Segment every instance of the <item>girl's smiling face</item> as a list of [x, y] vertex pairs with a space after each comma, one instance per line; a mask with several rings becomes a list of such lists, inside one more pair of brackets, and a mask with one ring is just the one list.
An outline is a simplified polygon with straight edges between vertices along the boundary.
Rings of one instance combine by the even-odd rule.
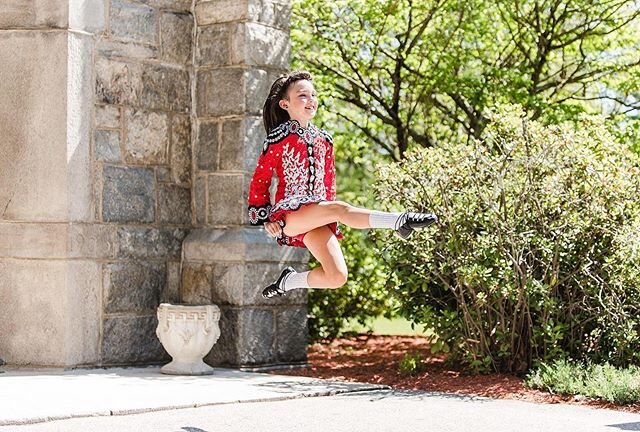
[[290, 118], [299, 122], [303, 127], [307, 127], [310, 119], [314, 117], [317, 110], [318, 104], [316, 93], [313, 84], [307, 80], [299, 80], [291, 84], [288, 89], [284, 99], [280, 100], [279, 104], [281, 108], [288, 112]]

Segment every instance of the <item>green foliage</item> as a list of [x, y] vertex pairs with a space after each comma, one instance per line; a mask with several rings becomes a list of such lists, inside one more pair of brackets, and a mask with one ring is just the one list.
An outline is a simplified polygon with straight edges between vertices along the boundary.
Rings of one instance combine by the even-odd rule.
[[[419, 2], [406, 0], [356, 1], [295, 0], [293, 4], [291, 33], [292, 37], [293, 68], [311, 70], [320, 97], [319, 124], [325, 124], [335, 138], [339, 199], [370, 208], [380, 208], [379, 202], [370, 196], [372, 174], [379, 170], [383, 161], [403, 160], [409, 148], [439, 146], [481, 137], [490, 118], [488, 107], [500, 102], [519, 103], [535, 116], [551, 123], [577, 119], [584, 112], [601, 111], [611, 115], [611, 130], [620, 142], [640, 150], [638, 107], [640, 84], [637, 50], [640, 34], [637, 16], [640, 11], [631, 1], [616, 2], [583, 0], [550, 3], [515, 0], [497, 2], [445, 0]], [[382, 253], [364, 233], [346, 230], [346, 239], [342, 241], [350, 273], [348, 287], [336, 291], [318, 290], [311, 292], [311, 336], [316, 339], [339, 336], [347, 317], [354, 316], [361, 322], [374, 315], [394, 313], [390, 279], [394, 271], [381, 258]], [[562, 338], [565, 331], [562, 325], [553, 323], [546, 331], [550, 347], [556, 346], [554, 338]], [[480, 356], [469, 361], [478, 368], [490, 367], [493, 361], [491, 356]], [[438, 339], [434, 349], [440, 351], [450, 350], [450, 341]], [[459, 317], [451, 314], [442, 325], [452, 329]], [[419, 290], [424, 280], [413, 274], [406, 283], [415, 281]]]
[[401, 360], [399, 364], [399, 370], [401, 374], [408, 375], [417, 375], [424, 370], [424, 365], [422, 357], [419, 353], [414, 354], [406, 353]]
[[485, 1], [481, 0], [447, 0], [425, 1], [395, 0], [368, 1], [364, 0], [297, 0], [293, 2], [292, 36], [295, 65], [309, 70], [315, 74], [319, 91], [329, 101], [325, 106], [348, 127], [364, 136], [369, 147], [395, 160], [402, 160], [407, 150], [415, 146], [427, 147], [469, 136], [480, 138], [488, 120], [487, 108], [499, 103], [513, 103], [521, 105], [536, 118], [543, 116], [549, 121], [558, 122], [573, 119], [582, 112], [599, 112], [626, 116], [628, 121], [635, 121], [640, 104], [640, 63], [636, 54], [640, 39], [640, 10], [634, 0], [570, 0], [559, 2], [520, 0]]
[[626, 368], [618, 368], [608, 364], [598, 365], [558, 360], [550, 364], [543, 363], [529, 373], [524, 382], [528, 387], [566, 395], [580, 395], [595, 399], [599, 399], [621, 405], [634, 403], [640, 401], [640, 368], [633, 366]]
[[490, 370], [524, 372], [537, 360], [548, 360], [568, 356], [621, 365], [640, 362], [640, 201], [640, 163], [637, 156], [613, 139], [599, 119], [584, 117], [577, 128], [571, 122], [548, 127], [529, 119], [515, 107], [492, 114], [485, 139], [410, 152], [403, 163], [390, 164], [379, 171], [378, 200], [398, 207], [433, 210], [442, 220], [437, 228], [416, 233], [407, 244], [379, 237], [379, 244], [398, 281], [396, 291], [404, 316], [433, 329], [443, 346], [477, 372]]

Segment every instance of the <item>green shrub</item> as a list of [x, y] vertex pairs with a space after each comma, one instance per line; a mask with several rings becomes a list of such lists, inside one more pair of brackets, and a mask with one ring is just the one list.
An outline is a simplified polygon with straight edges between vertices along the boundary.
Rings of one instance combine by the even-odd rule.
[[528, 120], [516, 107], [492, 115], [485, 139], [410, 152], [406, 161], [381, 168], [376, 188], [380, 202], [388, 202], [393, 207], [432, 210], [441, 218], [437, 228], [418, 232], [406, 244], [379, 236], [380, 247], [385, 249], [384, 258], [395, 271], [398, 282], [396, 293], [405, 317], [434, 330], [443, 347], [476, 371], [527, 371], [535, 361], [569, 357], [623, 365], [640, 362], [640, 164], [637, 155], [613, 139], [599, 119], [584, 117], [577, 127], [568, 123], [551, 126]]
[[424, 370], [424, 365], [422, 357], [419, 353], [415, 354], [406, 353], [401, 360], [399, 364], [399, 370], [401, 374], [408, 375], [414, 375], [418, 374]]
[[572, 395], [581, 395], [595, 399], [599, 399], [621, 405], [633, 403], [640, 401], [640, 368], [633, 366], [626, 368], [617, 368], [609, 364], [599, 365], [585, 365], [579, 362], [570, 362], [563, 359], [549, 364], [542, 364], [527, 376], [524, 382], [526, 386], [559, 394]]

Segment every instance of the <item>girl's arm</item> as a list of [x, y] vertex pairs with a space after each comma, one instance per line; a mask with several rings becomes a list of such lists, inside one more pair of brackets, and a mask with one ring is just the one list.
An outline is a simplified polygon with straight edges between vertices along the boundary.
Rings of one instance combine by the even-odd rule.
[[[263, 151], [258, 158], [258, 162], [250, 183], [248, 195], [248, 211], [249, 221], [251, 225], [262, 225], [268, 221], [268, 215], [271, 207], [269, 189], [271, 184], [272, 174], [275, 164], [275, 159], [267, 152]], [[265, 142], [265, 150], [267, 145]]]

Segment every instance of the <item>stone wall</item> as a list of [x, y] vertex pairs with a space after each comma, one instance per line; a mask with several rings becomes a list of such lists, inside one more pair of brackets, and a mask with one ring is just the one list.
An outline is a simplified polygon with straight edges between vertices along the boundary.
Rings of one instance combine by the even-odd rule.
[[156, 319], [155, 310], [161, 301], [178, 302], [180, 259], [182, 241], [192, 226], [191, 177], [192, 48], [194, 24], [190, 0], [148, 0], [142, 1], [110, 0], [105, 31], [95, 41], [95, 120], [93, 158], [96, 201], [96, 220], [114, 231], [114, 255], [100, 263], [103, 280], [103, 317], [101, 347], [102, 364], [113, 364], [157, 361], [167, 357], [155, 336]]
[[223, 312], [221, 338], [207, 360], [212, 364], [254, 366], [305, 361], [306, 355], [306, 297], [303, 293], [275, 302], [266, 302], [257, 295], [266, 281], [274, 278], [285, 263], [303, 265], [307, 256], [303, 249], [279, 248], [259, 229], [246, 227], [246, 190], [264, 135], [259, 114], [270, 82], [289, 65], [289, 2], [264, 0], [4, 0], [0, 5], [0, 138], [0, 298], [0, 354], [9, 364], [62, 366], [152, 363], [168, 359], [155, 335], [155, 309], [160, 302], [219, 303]]
[[218, 304], [222, 310], [221, 324], [222, 336], [206, 360], [212, 364], [253, 367], [306, 361], [306, 292], [300, 291], [277, 301], [264, 299], [259, 295], [266, 284], [276, 279], [284, 265], [293, 264], [303, 268], [308, 256], [305, 249], [280, 247], [260, 229], [247, 227], [247, 189], [265, 134], [262, 124], [261, 110], [271, 84], [277, 76], [288, 69], [290, 53], [289, 30], [290, 5], [288, 1], [255, 0], [196, 1], [195, 14], [197, 29], [195, 56], [196, 94], [194, 167], [196, 228], [185, 240], [181, 295], [184, 302]]

